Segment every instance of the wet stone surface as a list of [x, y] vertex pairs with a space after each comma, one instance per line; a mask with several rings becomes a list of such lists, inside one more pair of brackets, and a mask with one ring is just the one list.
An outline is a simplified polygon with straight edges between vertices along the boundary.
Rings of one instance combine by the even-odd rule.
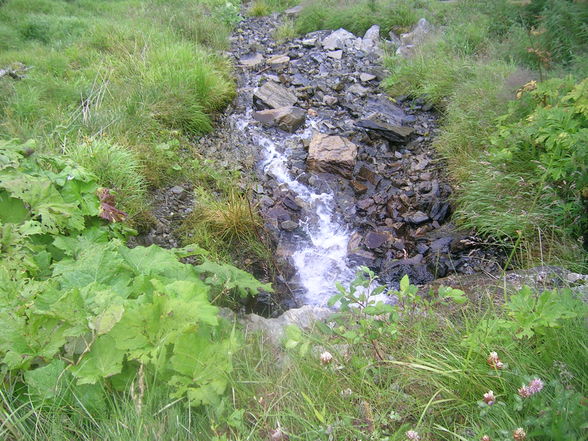
[[[391, 43], [379, 39], [379, 30], [373, 27], [364, 38], [343, 30], [313, 32], [292, 41], [277, 43], [271, 37], [283, 18], [274, 14], [269, 17], [245, 18], [233, 34], [230, 53], [239, 80], [236, 100], [219, 119], [214, 133], [199, 140], [199, 147], [204, 156], [215, 159], [222, 166], [239, 168], [255, 181], [254, 200], [265, 222], [265, 234], [276, 250], [276, 261], [282, 270], [278, 285], [282, 294], [295, 304], [324, 304], [334, 289], [335, 281], [349, 282], [357, 265], [367, 265], [374, 269], [385, 283], [395, 287], [402, 275], [409, 274], [413, 283], [422, 284], [453, 273], [497, 272], [502, 256], [495, 250], [489, 249], [474, 235], [456, 230], [451, 222], [451, 189], [444, 172], [445, 165], [431, 147], [431, 141], [438, 134], [437, 117], [425, 100], [402, 97], [390, 98], [379, 86], [386, 73], [382, 65], [382, 45]], [[291, 115], [296, 108], [296, 123], [280, 125], [278, 118]]]

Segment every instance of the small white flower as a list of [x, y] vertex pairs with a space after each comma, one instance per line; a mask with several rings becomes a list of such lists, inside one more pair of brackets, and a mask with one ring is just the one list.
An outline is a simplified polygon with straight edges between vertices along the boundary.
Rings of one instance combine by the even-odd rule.
[[496, 398], [493, 391], [491, 390], [488, 391], [488, 392], [483, 395], [483, 400], [486, 404], [490, 406], [494, 404], [496, 400]]
[[419, 433], [413, 430], [410, 430], [406, 432], [406, 436], [409, 441], [420, 441], [421, 437], [420, 439]]
[[513, 436], [514, 440], [519, 441], [524, 441], [526, 438], [526, 433], [523, 428], [518, 428], [513, 432]]
[[331, 353], [327, 351], [321, 353], [320, 358], [321, 363], [326, 365], [327, 364], [331, 363], [331, 362], [333, 359], [333, 357]]
[[349, 388], [345, 389], [340, 392], [340, 395], [344, 397], [348, 397], [352, 395], [353, 393], [351, 389]]

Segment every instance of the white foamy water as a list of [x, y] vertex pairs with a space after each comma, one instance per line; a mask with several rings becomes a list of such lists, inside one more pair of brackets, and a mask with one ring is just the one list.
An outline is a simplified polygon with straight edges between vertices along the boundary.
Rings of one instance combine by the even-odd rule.
[[304, 202], [305, 208], [309, 215], [300, 224], [309, 240], [301, 241], [292, 257], [299, 280], [300, 286], [304, 289], [303, 300], [304, 304], [324, 305], [332, 295], [336, 293], [335, 283], [340, 282], [346, 286], [354, 278], [355, 268], [350, 266], [347, 261], [347, 248], [351, 233], [347, 227], [336, 220], [335, 203], [333, 193], [327, 192], [320, 193], [295, 179], [291, 174], [287, 166], [288, 157], [287, 152], [281, 153], [274, 142], [269, 138], [259, 135], [257, 139], [259, 144], [263, 149], [263, 157], [262, 168], [265, 173], [274, 177], [279, 184], [284, 185], [298, 196]]

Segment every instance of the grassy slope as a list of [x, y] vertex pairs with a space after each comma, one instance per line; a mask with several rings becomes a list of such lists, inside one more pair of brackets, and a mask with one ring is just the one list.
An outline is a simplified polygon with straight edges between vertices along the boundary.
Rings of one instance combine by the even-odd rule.
[[145, 178], [152, 184], [161, 184], [174, 174], [171, 162], [157, 146], [163, 143], [205, 133], [211, 129], [210, 115], [222, 109], [235, 92], [228, 64], [213, 52], [227, 45], [228, 26], [214, 14], [221, 2], [161, 1], [155, 0], [93, 1], [36, 0], [32, 1], [12, 0], [0, 6], [0, 67], [21, 63], [32, 68], [23, 81], [11, 81], [5, 78], [0, 82], [0, 137], [37, 138], [41, 149], [58, 152], [88, 137], [106, 137], [109, 141], [129, 147], [144, 165]]

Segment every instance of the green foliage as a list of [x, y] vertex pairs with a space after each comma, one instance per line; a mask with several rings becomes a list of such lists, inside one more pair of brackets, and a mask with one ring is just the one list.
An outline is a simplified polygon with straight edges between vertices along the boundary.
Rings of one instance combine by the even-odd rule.
[[31, 144], [20, 145], [13, 142], [3, 142], [0, 146], [0, 182], [2, 210], [2, 257], [0, 261], [0, 372], [5, 376], [21, 372], [30, 383], [30, 393], [42, 400], [62, 399], [69, 391], [55, 391], [61, 377], [76, 380], [75, 393], [85, 393], [78, 386], [97, 384], [124, 390], [140, 371], [171, 387], [173, 397], [186, 397], [191, 405], [209, 404], [216, 401], [226, 388], [226, 375], [231, 369], [231, 353], [236, 343], [234, 334], [220, 326], [216, 308], [209, 300], [222, 292], [234, 290], [242, 296], [254, 294], [261, 288], [272, 290], [246, 273], [230, 266], [204, 262], [197, 266], [179, 263], [177, 252], [153, 246], [129, 249], [115, 236], [124, 237], [98, 218], [105, 206], [101, 206], [96, 193], [98, 186], [93, 175], [66, 161], [35, 154]]
[[363, 35], [368, 28], [374, 24], [380, 25], [382, 32], [386, 34], [390, 31], [403, 32], [408, 30], [420, 18], [419, 14], [423, 12], [411, 2], [400, 0], [381, 2], [366, 1], [354, 2], [349, 2], [333, 0], [322, 0], [307, 4], [295, 22], [298, 33], [306, 33], [318, 30], [343, 28], [357, 35]]
[[584, 309], [583, 305], [574, 298], [569, 291], [564, 290], [560, 291], [555, 289], [545, 291], [536, 296], [529, 287], [524, 287], [514, 295], [510, 297], [505, 305], [505, 308], [510, 320], [507, 331], [513, 332], [517, 338], [530, 338], [537, 334], [545, 334], [547, 328], [554, 328], [561, 327], [561, 320], [572, 319], [578, 316], [580, 312]]
[[35, 138], [44, 151], [60, 152], [63, 145], [79, 145], [88, 137], [108, 136], [109, 142], [135, 150], [144, 166], [143, 172], [151, 184], [165, 182], [164, 176], [175, 174], [169, 163], [158, 163], [154, 159], [156, 145], [205, 133], [211, 130], [211, 116], [222, 109], [233, 97], [234, 87], [227, 61], [212, 53], [206, 46], [216, 49], [227, 46], [230, 27], [238, 18], [238, 2], [172, 0], [164, 3], [158, 0], [86, 2], [66, 2], [59, 0], [35, 0], [24, 5], [21, 1], [12, 1], [0, 9], [0, 19], [7, 32], [21, 32], [20, 36], [12, 41], [12, 48], [0, 53], [0, 67], [18, 62], [35, 68], [28, 71], [24, 81], [2, 81], [0, 85], [0, 136], [24, 139]]

